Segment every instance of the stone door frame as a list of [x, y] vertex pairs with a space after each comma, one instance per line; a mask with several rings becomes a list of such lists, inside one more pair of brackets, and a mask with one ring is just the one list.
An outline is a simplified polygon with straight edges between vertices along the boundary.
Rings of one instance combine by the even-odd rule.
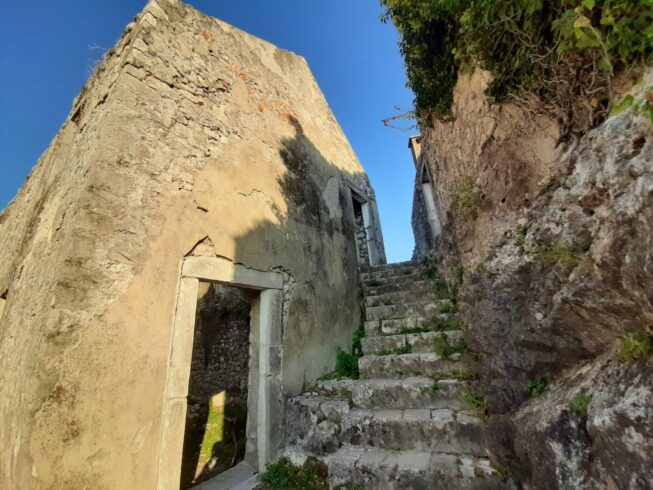
[[283, 276], [280, 272], [255, 270], [219, 257], [186, 257], [182, 263], [175, 311], [164, 395], [163, 410], [157, 470], [157, 490], [179, 489], [187, 405], [187, 399], [191, 365], [199, 284], [200, 280], [260, 291], [259, 295], [252, 301], [250, 336], [250, 350], [248, 394], [247, 441], [245, 461], [252, 467], [261, 471], [274, 460], [280, 448], [283, 399], [281, 380], [281, 351]]

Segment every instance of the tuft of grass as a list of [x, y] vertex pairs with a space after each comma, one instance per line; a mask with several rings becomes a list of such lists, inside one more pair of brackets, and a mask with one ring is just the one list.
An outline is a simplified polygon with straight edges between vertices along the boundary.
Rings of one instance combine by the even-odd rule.
[[440, 306], [439, 312], [443, 314], [454, 313], [458, 313], [459, 311], [457, 304], [449, 303], [445, 303]]
[[579, 250], [558, 244], [550, 244], [548, 245], [541, 245], [531, 254], [533, 258], [544, 261], [557, 262], [567, 265], [575, 266], [579, 264], [582, 260], [586, 251]]
[[592, 399], [592, 395], [587, 394], [581, 391], [575, 395], [573, 399], [569, 402], [569, 408], [573, 411], [583, 416], [586, 416], [588, 412], [588, 407]]
[[430, 280], [433, 280], [439, 277], [438, 269], [436, 265], [430, 265], [428, 268], [423, 271], [423, 277]]
[[406, 345], [400, 348], [388, 349], [381, 352], [377, 354], [381, 356], [390, 355], [396, 355], [407, 354], [412, 353], [413, 349], [411, 345]]
[[286, 458], [282, 458], [276, 463], [268, 466], [264, 472], [260, 474], [258, 478], [263, 484], [260, 488], [268, 490], [287, 489], [318, 490], [326, 490], [329, 488], [328, 481], [328, 473], [324, 465], [309, 459], [301, 468], [294, 465]]
[[467, 403], [469, 407], [473, 414], [479, 417], [483, 417], [487, 412], [487, 400], [485, 396], [477, 392], [470, 390], [466, 390], [462, 395], [462, 400]]
[[467, 348], [464, 344], [458, 345], [452, 345], [449, 340], [448, 336], [443, 333], [439, 336], [434, 339], [434, 350], [437, 355], [441, 357], [449, 359], [453, 355], [458, 353], [462, 354], [466, 352]]
[[653, 352], [653, 334], [638, 334], [628, 336], [623, 339], [623, 344], [621, 349], [617, 355], [617, 359], [622, 362], [633, 362], [650, 357]]
[[339, 348], [337, 352], [336, 361], [336, 369], [332, 372], [324, 375], [319, 378], [320, 381], [334, 380], [346, 378], [353, 379], [358, 379], [360, 375], [358, 364], [358, 360], [363, 354], [361, 340], [365, 335], [364, 327], [361, 327], [354, 332], [352, 343], [352, 353], [349, 353]]
[[460, 321], [455, 319], [443, 319], [438, 317], [434, 317], [428, 325], [429, 331], [439, 331], [458, 330], [462, 330], [462, 325]]
[[475, 221], [478, 217], [478, 213], [482, 198], [482, 191], [472, 178], [469, 178], [454, 189], [452, 193], [452, 201], [455, 209], [461, 213], [468, 215]]
[[526, 238], [528, 230], [528, 226], [524, 225], [520, 225], [517, 229], [516, 234], [516, 238], [515, 243], [518, 248], [523, 252], [526, 241]]
[[531, 397], [540, 396], [547, 388], [549, 383], [547, 379], [543, 378], [534, 379], [530, 380], [526, 383], [525, 388]]

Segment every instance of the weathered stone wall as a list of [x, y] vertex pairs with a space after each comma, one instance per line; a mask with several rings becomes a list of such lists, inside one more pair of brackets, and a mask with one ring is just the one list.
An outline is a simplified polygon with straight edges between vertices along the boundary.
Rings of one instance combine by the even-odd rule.
[[367, 235], [361, 206], [355, 207], [354, 206], [355, 228], [356, 238], [358, 253], [358, 264], [362, 266], [370, 266], [370, 258]]
[[415, 243], [412, 259], [417, 260], [425, 257], [433, 251], [433, 241], [431, 228], [428, 219], [428, 214], [422, 189], [421, 176], [416, 174], [413, 196], [413, 202], [411, 218], [411, 222]]
[[189, 392], [189, 402], [204, 403], [212, 396], [222, 391], [227, 391], [229, 398], [243, 404], [247, 403], [247, 386], [249, 371], [250, 299], [247, 294], [238, 288], [204, 283], [207, 291], [200, 291], [197, 314]]
[[359, 320], [353, 214], [349, 186], [373, 204], [374, 197], [366, 176], [303, 59], [172, 0], [151, 1], [126, 31], [75, 101], [70, 115], [17, 196], [0, 217], [0, 291], [8, 291], [0, 329], [0, 487], [9, 489], [154, 488], [164, 388], [181, 259], [199, 242], [210, 236], [215, 254], [259, 270], [280, 269], [287, 278], [282, 367], [284, 392], [291, 395], [332, 367], [337, 347], [347, 348]]
[[[559, 134], [555, 122], [535, 112], [511, 104], [489, 107], [482, 93], [489, 76], [479, 70], [472, 76], [462, 76], [457, 85], [452, 122], [437, 122], [424, 132], [423, 151], [435, 179], [434, 188], [444, 225], [440, 252], [451, 276], [460, 265], [464, 271], [462, 302], [467, 343], [480, 355], [482, 381], [489, 401], [488, 434], [495, 455], [528, 488], [649, 488], [653, 483], [653, 359], [627, 363], [616, 360], [624, 335], [653, 331], [653, 124], [644, 116], [628, 111], [612, 117], [576, 141], [557, 145]], [[542, 395], [529, 397], [527, 382], [545, 378], [551, 383]], [[586, 414], [573, 409], [571, 402], [580, 392], [592, 397]], [[636, 91], [639, 97], [652, 80], [650, 71]]]

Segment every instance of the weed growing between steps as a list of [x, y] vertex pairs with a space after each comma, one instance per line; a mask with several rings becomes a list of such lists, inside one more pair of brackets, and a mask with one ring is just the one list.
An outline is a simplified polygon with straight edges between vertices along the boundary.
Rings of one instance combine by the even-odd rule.
[[463, 326], [459, 320], [451, 319], [445, 319], [438, 317], [434, 317], [428, 326], [430, 331], [438, 331], [461, 330]]
[[443, 303], [438, 311], [442, 314], [449, 314], [458, 313], [459, 311], [457, 304], [447, 303]]
[[466, 390], [462, 395], [462, 400], [467, 403], [469, 407], [471, 412], [475, 415], [479, 417], [485, 416], [487, 412], [487, 400], [485, 396], [475, 391], [471, 390]]
[[443, 333], [439, 337], [434, 338], [434, 351], [439, 357], [449, 359], [456, 354], [460, 354], [461, 355], [467, 352], [467, 346], [463, 343], [456, 345], [451, 344], [450, 340], [447, 335]]
[[290, 489], [313, 490], [328, 490], [328, 470], [323, 464], [311, 459], [307, 460], [302, 467], [295, 466], [286, 458], [282, 458], [276, 463], [268, 466], [266, 470], [258, 477], [262, 484], [256, 489], [265, 490]]
[[361, 327], [354, 332], [352, 343], [352, 352], [350, 353], [338, 348], [336, 359], [336, 368], [333, 372], [326, 374], [318, 379], [322, 381], [344, 379], [358, 379], [360, 375], [358, 364], [358, 360], [363, 354], [361, 340], [365, 335], [364, 327]]
[[413, 349], [411, 345], [405, 345], [405, 346], [397, 348], [384, 350], [378, 353], [379, 356], [393, 355], [397, 355], [408, 354], [413, 352]]

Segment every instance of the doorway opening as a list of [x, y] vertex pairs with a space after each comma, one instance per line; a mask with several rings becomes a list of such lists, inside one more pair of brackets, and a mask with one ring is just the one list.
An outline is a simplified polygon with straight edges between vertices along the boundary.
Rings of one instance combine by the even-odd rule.
[[[241, 289], [250, 302], [249, 318], [246, 420], [244, 460], [231, 471], [246, 467], [253, 471], [262, 471], [277, 458], [281, 447], [284, 404], [282, 369], [283, 276], [280, 272], [257, 270], [221, 257], [191, 256], [183, 258], [170, 340], [170, 348], [163, 402], [156, 490], [167, 490], [179, 488], [182, 481], [182, 466], [193, 468], [193, 456], [189, 456], [191, 463], [183, 465], [185, 436], [187, 428], [187, 411], [206, 412], [201, 447], [207, 433], [206, 426], [212, 424], [218, 412], [228, 416], [227, 401], [228, 392], [221, 396], [220, 392], [210, 395], [211, 404], [199, 409], [192, 407], [195, 389], [191, 384], [205, 375], [201, 364], [193, 375], [194, 364], [205, 363], [203, 341], [195, 342], [197, 317], [202, 318], [203, 300], [215, 298], [215, 292], [207, 297], [209, 289], [204, 283], [217, 284]], [[236, 460], [243, 455], [240, 444], [232, 444], [231, 449], [236, 448]], [[241, 377], [232, 389], [242, 393]], [[200, 406], [207, 396], [208, 390], [198, 396]], [[212, 457], [216, 441], [208, 441]], [[238, 310], [243, 317], [247, 306], [242, 302], [242, 309]], [[199, 462], [200, 456], [196, 452], [195, 463]], [[225, 462], [231, 464], [231, 458], [225, 458]], [[195, 418], [202, 420], [202, 414]], [[215, 407], [211, 416], [211, 406]]]
[[217, 475], [243, 461], [245, 455], [250, 341], [250, 314], [253, 292], [235, 287], [204, 281], [199, 281], [193, 348], [189, 381], [180, 488], [185, 490]]

